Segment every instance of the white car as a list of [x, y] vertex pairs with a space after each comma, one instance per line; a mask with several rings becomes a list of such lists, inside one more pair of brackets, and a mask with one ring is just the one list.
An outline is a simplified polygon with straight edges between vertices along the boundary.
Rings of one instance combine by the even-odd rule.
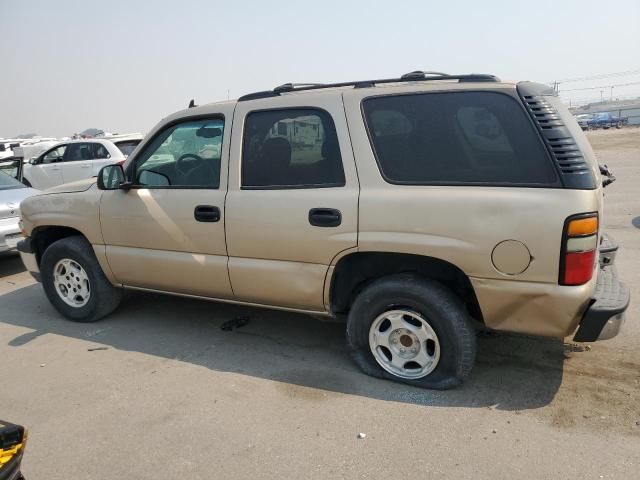
[[106, 165], [123, 162], [129, 154], [141, 140], [142, 136], [129, 136], [125, 138], [111, 140], [97, 139], [91, 139], [61, 142], [44, 151], [40, 156], [31, 158], [25, 167], [23, 177], [23, 184], [41, 190], [56, 186], [61, 184], [96, 176], [101, 168]]
[[19, 224], [20, 216], [20, 205], [21, 201], [28, 197], [40, 193], [35, 190], [27, 187], [11, 176], [4, 170], [0, 170], [0, 254], [9, 251], [15, 251], [18, 241], [23, 238], [21, 233]]

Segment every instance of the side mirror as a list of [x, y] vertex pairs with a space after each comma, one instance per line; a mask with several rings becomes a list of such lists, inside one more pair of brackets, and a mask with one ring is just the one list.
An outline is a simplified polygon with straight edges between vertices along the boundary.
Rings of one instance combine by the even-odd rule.
[[118, 164], [104, 166], [99, 172], [97, 178], [97, 185], [100, 190], [111, 190], [124, 189], [128, 185], [125, 181], [125, 175], [122, 166]]
[[30, 158], [30, 159], [28, 163], [32, 165], [36, 165], [38, 160], [38, 158], [37, 157], [34, 157]]

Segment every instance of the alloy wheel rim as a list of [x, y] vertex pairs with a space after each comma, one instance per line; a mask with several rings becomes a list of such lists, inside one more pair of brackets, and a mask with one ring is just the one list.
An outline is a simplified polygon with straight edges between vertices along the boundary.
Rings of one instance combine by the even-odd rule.
[[369, 342], [371, 351], [378, 364], [389, 373], [404, 379], [417, 379], [427, 376], [437, 367], [440, 356], [440, 346], [438, 338], [435, 332], [428, 322], [417, 312], [406, 309], [394, 309], [385, 312], [378, 316], [371, 324], [369, 335]]
[[89, 301], [91, 294], [91, 288], [89, 279], [87, 274], [83, 267], [74, 260], [65, 258], [57, 262], [53, 269], [53, 279], [56, 292], [61, 299], [68, 305], [77, 308], [85, 306]]

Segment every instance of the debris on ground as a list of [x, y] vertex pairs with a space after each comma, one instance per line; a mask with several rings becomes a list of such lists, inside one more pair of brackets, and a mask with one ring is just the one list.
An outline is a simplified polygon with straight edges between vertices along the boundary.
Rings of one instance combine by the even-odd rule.
[[45, 367], [46, 365], [46, 363], [42, 363], [41, 365], [40, 363], [40, 367]]
[[104, 346], [99, 347], [89, 348], [87, 350], [88, 352], [104, 350], [108, 350], [108, 347]]
[[238, 316], [233, 319], [223, 322], [220, 328], [224, 331], [231, 331], [234, 329], [240, 328], [246, 325], [251, 319], [247, 316]]
[[566, 343], [565, 342], [564, 347], [565, 354], [568, 353], [591, 351], [591, 346], [589, 345], [582, 346], [575, 343]]
[[357, 438], [360, 439], [364, 439], [366, 436], [366, 434], [361, 432], [362, 433], [358, 433]]

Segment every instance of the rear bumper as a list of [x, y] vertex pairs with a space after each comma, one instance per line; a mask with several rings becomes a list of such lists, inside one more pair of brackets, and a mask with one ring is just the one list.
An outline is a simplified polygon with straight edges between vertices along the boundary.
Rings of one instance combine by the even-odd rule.
[[596, 288], [590, 305], [581, 319], [579, 327], [573, 339], [578, 342], [590, 342], [609, 339], [615, 337], [619, 332], [625, 320], [625, 313], [630, 301], [630, 293], [628, 288], [618, 280], [616, 268], [612, 265], [598, 269]]
[[40, 282], [40, 274], [36, 256], [35, 251], [33, 247], [31, 237], [27, 237], [17, 243], [17, 249], [21, 257], [21, 259], [27, 270], [29, 271], [36, 281]]

